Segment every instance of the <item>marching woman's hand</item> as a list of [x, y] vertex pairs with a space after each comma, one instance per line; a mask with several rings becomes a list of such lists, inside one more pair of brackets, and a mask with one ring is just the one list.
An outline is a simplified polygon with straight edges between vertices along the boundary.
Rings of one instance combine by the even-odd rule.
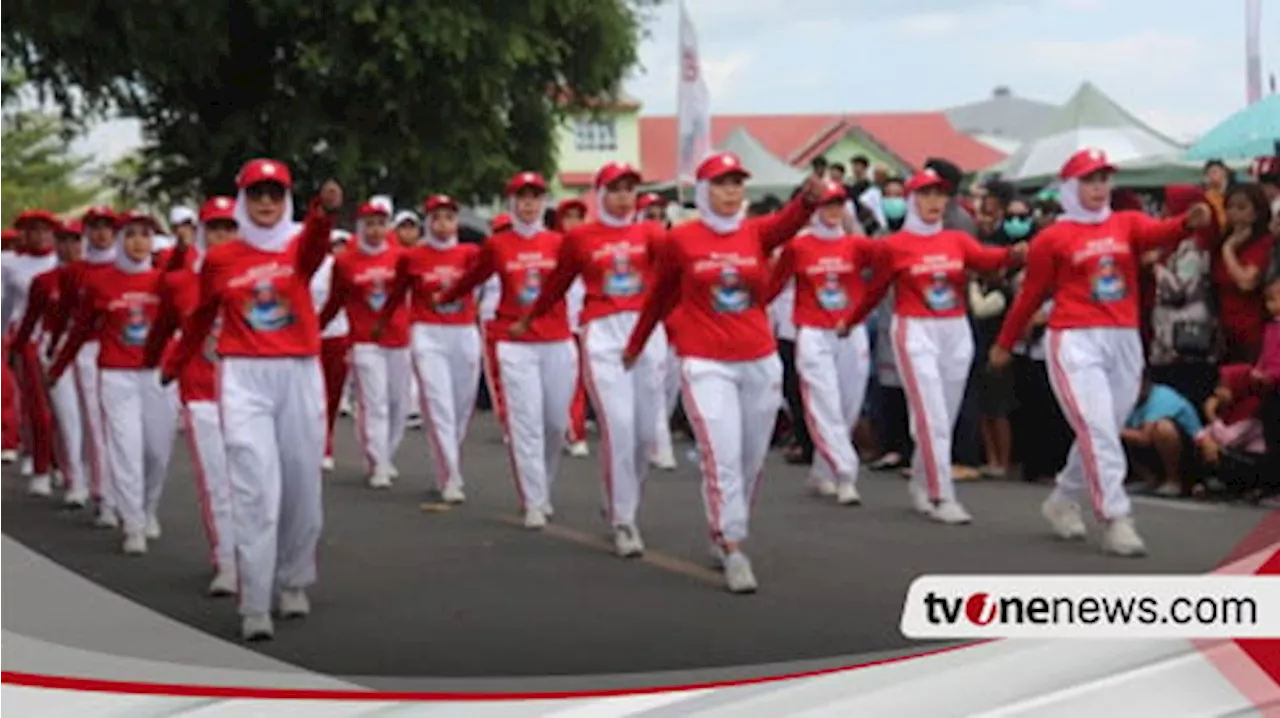
[[991, 369], [995, 371], [1003, 371], [1009, 366], [1012, 360], [1012, 356], [1009, 351], [998, 345], [993, 345], [989, 351], [988, 358], [988, 364]]
[[806, 180], [802, 188], [802, 195], [806, 203], [810, 205], [817, 205], [821, 200], [826, 188], [827, 183], [824, 179], [811, 175]]
[[335, 179], [330, 179], [322, 185], [319, 195], [322, 206], [326, 212], [332, 214], [341, 209], [344, 199], [344, 193], [340, 184]]
[[527, 333], [530, 328], [531, 322], [528, 316], [524, 316], [509, 327], [508, 334], [513, 337], [519, 337]]
[[1201, 202], [1192, 206], [1188, 212], [1184, 223], [1186, 228], [1190, 230], [1197, 230], [1209, 226], [1213, 219], [1213, 214], [1208, 204]]
[[1029, 250], [1029, 246], [1026, 241], [1022, 241], [1015, 244], [1010, 247], [1010, 263], [1012, 266], [1019, 267], [1025, 264], [1027, 254]]

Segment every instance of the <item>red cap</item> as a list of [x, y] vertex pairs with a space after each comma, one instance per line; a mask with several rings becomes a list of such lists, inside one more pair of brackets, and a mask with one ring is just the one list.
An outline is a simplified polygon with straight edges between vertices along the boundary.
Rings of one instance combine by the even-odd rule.
[[207, 199], [200, 209], [199, 214], [199, 221], [203, 224], [217, 220], [235, 221], [235, 199], [227, 196], [215, 196]]
[[659, 195], [655, 193], [646, 193], [637, 198], [637, 207], [638, 211], [643, 211], [655, 204], [665, 206], [665, 200]]
[[94, 206], [85, 211], [80, 220], [84, 223], [88, 223], [95, 220], [104, 219], [109, 221], [114, 224], [116, 220], [116, 213], [111, 207], [105, 206]]
[[1269, 178], [1273, 181], [1280, 176], [1280, 156], [1271, 155], [1258, 157], [1253, 161], [1251, 169], [1253, 176], [1258, 179]]
[[545, 193], [547, 190], [547, 185], [543, 177], [538, 173], [530, 171], [524, 171], [516, 174], [512, 178], [507, 184], [506, 189], [506, 194], [510, 196], [514, 195], [526, 188], [533, 188]]
[[940, 187], [947, 191], [954, 189], [948, 181], [941, 176], [932, 168], [927, 168], [915, 174], [905, 183], [904, 188], [908, 194], [932, 187]]
[[512, 224], [512, 220], [509, 214], [505, 213], [500, 213], [492, 218], [490, 221], [490, 231], [496, 233], [511, 228]]
[[819, 203], [823, 205], [837, 202], [842, 203], [847, 199], [847, 194], [843, 185], [839, 183], [831, 181], [826, 181]]
[[571, 209], [577, 209], [585, 216], [588, 212], [588, 205], [580, 198], [573, 197], [562, 200], [558, 203], [555, 213], [558, 217]]
[[292, 189], [293, 183], [291, 173], [287, 165], [276, 160], [259, 158], [248, 161], [242, 168], [236, 178], [237, 189], [242, 189], [261, 182], [274, 182], [282, 185], [287, 189]]
[[81, 220], [73, 219], [62, 224], [58, 230], [61, 234], [78, 239], [83, 235], [84, 228]]
[[0, 235], [0, 242], [4, 247], [8, 247], [16, 243], [20, 237], [19, 232], [15, 229], [3, 229]]
[[748, 179], [752, 175], [742, 165], [741, 161], [734, 153], [724, 152], [712, 155], [699, 164], [696, 173], [697, 181], [711, 180], [730, 175], [737, 175]]
[[624, 178], [629, 178], [638, 184], [642, 178], [640, 172], [626, 162], [611, 161], [602, 166], [596, 173], [594, 183], [595, 188], [606, 187]]
[[45, 222], [51, 224], [56, 228], [61, 226], [60, 220], [50, 212], [42, 209], [34, 209], [21, 212], [15, 220], [14, 225], [17, 229], [22, 229], [24, 224], [28, 224], [34, 222]]
[[384, 205], [372, 202], [366, 202], [358, 208], [357, 214], [357, 218], [364, 218], [378, 216], [389, 217], [389, 213]]
[[452, 197], [444, 194], [435, 194], [427, 198], [424, 203], [424, 212], [429, 215], [437, 209], [449, 207], [455, 211], [459, 209], [458, 205]]
[[150, 215], [146, 213], [134, 210], [131, 210], [117, 215], [116, 222], [116, 228], [121, 229], [130, 224], [141, 223], [148, 225], [153, 232], [160, 232], [160, 227], [157, 221]]
[[1061, 168], [1060, 175], [1061, 180], [1079, 179], [1100, 171], [1115, 172], [1117, 167], [1110, 163], [1103, 151], [1098, 149], [1083, 149], [1072, 155]]

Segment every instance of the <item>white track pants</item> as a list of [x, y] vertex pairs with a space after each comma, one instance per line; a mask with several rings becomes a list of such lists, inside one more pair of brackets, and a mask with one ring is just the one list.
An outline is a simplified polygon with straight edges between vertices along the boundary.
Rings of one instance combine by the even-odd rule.
[[431, 454], [435, 461], [436, 487], [442, 490], [450, 485], [461, 489], [464, 484], [460, 463], [460, 452], [475, 405], [481, 369], [481, 341], [478, 328], [472, 325], [436, 325], [414, 324], [412, 339], [412, 360], [420, 406]]
[[[657, 421], [657, 432], [655, 436], [654, 456], [674, 456], [674, 447], [670, 427], [671, 417], [678, 403], [680, 388], [680, 373], [679, 360], [667, 341], [665, 332], [660, 325], [654, 332], [655, 337], [661, 332], [661, 343], [666, 348], [661, 358], [659, 369], [661, 392], [663, 396], [663, 404], [662, 411]], [[650, 345], [654, 344], [652, 339]]]
[[82, 440], [84, 464], [93, 496], [99, 500], [102, 508], [109, 511], [114, 509], [116, 500], [107, 459], [106, 439], [103, 427], [101, 403], [99, 395], [98, 341], [93, 341], [85, 344], [77, 354], [72, 371], [79, 400], [80, 415], [83, 423]]
[[631, 526], [635, 524], [650, 455], [655, 445], [658, 422], [665, 405], [662, 369], [667, 353], [665, 336], [653, 335], [630, 371], [623, 367], [622, 355], [638, 317], [638, 312], [625, 312], [598, 318], [587, 323], [583, 329], [585, 385], [592, 404], [596, 408], [603, 454], [601, 458], [606, 518], [612, 526]]
[[1055, 493], [1059, 498], [1076, 501], [1087, 496], [1089, 504], [1100, 519], [1108, 520], [1130, 516], [1131, 505], [1124, 487], [1128, 461], [1119, 435], [1139, 397], [1144, 365], [1143, 348], [1138, 330], [1118, 328], [1093, 328], [1089, 329], [1051, 330], [1047, 334], [1047, 362], [1051, 386], [1075, 437], [1064, 468], [1057, 477]]
[[806, 422], [818, 455], [811, 471], [811, 477], [817, 480], [851, 484], [856, 482], [860, 465], [859, 456], [852, 443], [852, 432], [861, 412], [870, 373], [869, 341], [865, 327], [860, 325], [843, 339], [835, 331], [803, 327], [798, 328], [795, 350], [796, 364]]
[[185, 436], [195, 473], [203, 523], [211, 551], [211, 562], [216, 571], [235, 567], [235, 531], [232, 508], [232, 493], [227, 465], [226, 451], [221, 424], [218, 402], [210, 401], [190, 401], [182, 407]]
[[145, 528], [148, 516], [157, 511], [167, 477], [176, 427], [174, 409], [173, 386], [160, 386], [158, 370], [108, 369], [99, 371], [99, 387], [103, 425], [107, 440], [107, 456], [117, 501], [116, 508], [126, 532], [140, 532]]
[[918, 487], [923, 479], [929, 498], [933, 501], [955, 501], [955, 492], [951, 469], [952, 440], [973, 359], [974, 347], [970, 326], [966, 317], [942, 318], [923, 318], [893, 316], [891, 331], [895, 360], [907, 400], [910, 419], [910, 430], [915, 446], [912, 462], [912, 484]]
[[50, 403], [56, 424], [54, 445], [59, 467], [69, 492], [83, 493], [89, 489], [89, 482], [84, 459], [85, 448], [83, 439], [85, 430], [80, 408], [80, 399], [77, 389], [74, 367], [71, 372], [64, 373], [57, 382], [49, 388]]
[[776, 353], [758, 360], [730, 362], [685, 357], [681, 363], [682, 399], [698, 444], [703, 485], [702, 491], [712, 539], [718, 543], [743, 541], [747, 538], [750, 510], [761, 479], [771, 437], [782, 400], [782, 364]]
[[501, 341], [497, 342], [498, 376], [504, 396], [509, 447], [517, 489], [522, 508], [551, 506], [550, 491], [555, 479], [568, 425], [569, 411], [577, 380], [577, 350], [572, 340], [550, 342], [529, 342]]
[[232, 495], [234, 529], [240, 585], [240, 612], [245, 616], [270, 612], [273, 587], [300, 590], [316, 581], [316, 549], [323, 525], [321, 468], [325, 441], [325, 393], [318, 357], [280, 358], [224, 357], [219, 364], [220, 408]]
[[410, 348], [384, 348], [375, 344], [359, 343], [352, 346], [352, 364], [356, 398], [356, 429], [369, 473], [389, 472], [394, 463], [395, 455], [404, 435], [410, 407], [408, 385], [411, 379]]

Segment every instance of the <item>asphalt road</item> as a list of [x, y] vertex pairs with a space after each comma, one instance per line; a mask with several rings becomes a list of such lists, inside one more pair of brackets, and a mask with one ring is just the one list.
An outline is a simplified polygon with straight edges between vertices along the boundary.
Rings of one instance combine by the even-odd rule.
[[[490, 416], [478, 415], [463, 458], [470, 480], [468, 504], [441, 514], [421, 511], [427, 465], [424, 436], [411, 431], [399, 455], [402, 478], [390, 492], [365, 488], [348, 421], [339, 426], [339, 470], [326, 478], [326, 526], [320, 550], [320, 582], [311, 593], [314, 613], [304, 621], [278, 624], [276, 640], [253, 649], [309, 669], [330, 674], [471, 677], [604, 674], [737, 666], [919, 647], [897, 631], [903, 599], [910, 581], [925, 573], [1182, 573], [1206, 571], [1221, 563], [1266, 514], [1260, 509], [1139, 500], [1136, 517], [1153, 555], [1145, 559], [1118, 559], [1099, 554], [1096, 535], [1087, 544], [1058, 542], [1050, 536], [1037, 511], [1046, 489], [1011, 481], [964, 483], [958, 491], [976, 522], [964, 527], [939, 526], [909, 513], [904, 481], [896, 474], [867, 474], [862, 482], [863, 507], [840, 507], [806, 495], [803, 470], [772, 456], [747, 547], [762, 589], [751, 597], [727, 594], [710, 564], [696, 469], [686, 461], [673, 473], [653, 473], [647, 486], [640, 524], [650, 552], [640, 561], [614, 558], [599, 512], [598, 461], [565, 459], [553, 494], [557, 516], [542, 534], [521, 529], [505, 451]], [[99, 584], [196, 628], [234, 641], [239, 627], [232, 600], [203, 597], [210, 570], [188, 455], [178, 448], [161, 513], [164, 535], [143, 558], [123, 557], [115, 534], [91, 527], [89, 512], [69, 512], [26, 496], [12, 466], [3, 473], [4, 533]]]

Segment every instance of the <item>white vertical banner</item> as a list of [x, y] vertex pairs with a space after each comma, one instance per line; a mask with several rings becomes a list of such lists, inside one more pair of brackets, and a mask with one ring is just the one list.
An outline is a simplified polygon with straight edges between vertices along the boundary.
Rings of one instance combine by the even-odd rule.
[[1262, 98], [1262, 70], [1260, 40], [1261, 29], [1261, 0], [1246, 0], [1246, 54], [1247, 76], [1247, 103], [1251, 105]]
[[711, 152], [711, 132], [710, 97], [701, 68], [696, 32], [683, 0], [679, 5], [680, 20], [679, 33], [680, 59], [680, 73], [678, 93], [678, 138], [677, 179], [680, 184], [693, 182], [697, 164]]

